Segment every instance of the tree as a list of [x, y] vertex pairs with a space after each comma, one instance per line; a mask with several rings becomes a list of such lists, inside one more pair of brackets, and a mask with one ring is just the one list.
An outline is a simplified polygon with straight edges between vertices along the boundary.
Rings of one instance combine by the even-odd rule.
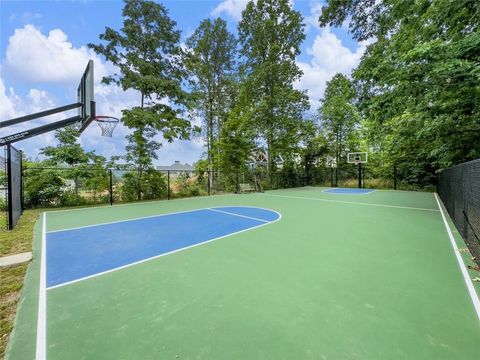
[[300, 13], [292, 9], [288, 0], [260, 0], [249, 2], [242, 14], [242, 18], [238, 26], [241, 52], [244, 61], [241, 68], [243, 79], [241, 92], [246, 98], [238, 104], [245, 109], [244, 113], [249, 124], [259, 136], [259, 142], [266, 144], [268, 156], [268, 167], [270, 175], [274, 169], [274, 160], [277, 155], [287, 156], [297, 144], [293, 139], [301, 127], [303, 112], [309, 108], [307, 94], [293, 88], [293, 83], [301, 77], [302, 73], [295, 61], [296, 56], [300, 54], [300, 45], [305, 38], [303, 19]]
[[123, 123], [133, 131], [127, 137], [128, 143], [125, 159], [135, 171], [136, 195], [139, 201], [149, 190], [143, 187], [147, 182], [142, 179], [145, 171], [152, 169], [152, 159], [157, 159], [156, 152], [162, 145], [155, 137], [160, 132], [165, 140], [172, 142], [175, 138], [188, 139], [191, 131], [190, 123], [183, 115], [188, 102], [188, 97], [182, 86], [186, 75], [182, 63], [182, 54], [179, 43], [181, 33], [175, 29], [176, 23], [170, 19], [164, 6], [153, 1], [137, 0], [126, 0], [123, 10], [123, 27], [118, 31], [108, 27], [99, 38], [107, 44], [88, 44], [95, 52], [102, 55], [119, 69], [119, 73], [103, 78], [105, 84], [117, 84], [125, 90], [130, 89], [137, 90], [141, 96], [139, 106], [123, 110]]
[[56, 146], [48, 146], [40, 150], [40, 153], [49, 157], [49, 162], [53, 165], [66, 165], [70, 167], [87, 163], [94, 152], [87, 153], [77, 141], [80, 134], [74, 127], [68, 127], [67, 128], [55, 131], [55, 137], [58, 142]]
[[234, 36], [228, 32], [226, 22], [218, 17], [214, 20], [209, 19], [203, 20], [197, 29], [187, 40], [186, 66], [190, 74], [193, 93], [196, 100], [195, 104], [204, 121], [203, 131], [205, 135], [207, 150], [208, 171], [213, 170], [214, 146], [218, 146], [218, 142], [222, 125], [226, 119], [232, 102], [231, 89], [235, 81], [235, 60], [237, 43]]
[[90, 160], [94, 158], [94, 152], [86, 152], [77, 141], [80, 134], [75, 128], [70, 127], [55, 131], [55, 137], [58, 142], [56, 146], [49, 146], [41, 149], [40, 153], [49, 157], [46, 161], [46, 164], [56, 166], [66, 166], [70, 169], [64, 171], [64, 177], [68, 179], [72, 179], [74, 183], [74, 195], [78, 196], [79, 179], [83, 177], [88, 177], [91, 175], [85, 167], [84, 165], [88, 164]]
[[321, 101], [321, 106], [318, 110], [318, 114], [321, 124], [321, 130], [329, 143], [331, 153], [335, 158], [338, 165], [346, 158], [347, 151], [355, 151], [355, 144], [357, 138], [360, 119], [356, 108], [353, 103], [355, 92], [350, 80], [342, 74], [338, 73], [327, 83], [324, 97]]
[[337, 25], [351, 17], [350, 28], [356, 39], [372, 41], [353, 76], [358, 86], [359, 105], [367, 122], [367, 133], [372, 145], [384, 151], [389, 161], [399, 166], [404, 178], [416, 178], [428, 182], [433, 181], [435, 172], [456, 163], [470, 160], [480, 156], [480, 144], [477, 140], [480, 135], [480, 89], [478, 85], [480, 53], [480, 5], [479, 1], [463, 0], [455, 1], [447, 0], [431, 1], [415, 0], [398, 2], [390, 0], [376, 1], [343, 0], [339, 1], [329, 1], [320, 18], [320, 25]]

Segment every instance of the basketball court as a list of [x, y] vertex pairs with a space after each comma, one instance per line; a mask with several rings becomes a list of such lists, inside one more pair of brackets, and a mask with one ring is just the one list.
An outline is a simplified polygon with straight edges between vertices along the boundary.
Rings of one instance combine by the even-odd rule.
[[432, 193], [393, 191], [349, 192], [323, 188], [308, 187], [292, 190], [282, 190], [240, 195], [227, 195], [46, 212], [36, 225], [34, 260], [29, 269], [15, 327], [7, 357], [11, 359], [442, 359], [464, 359], [477, 357], [480, 331], [479, 283], [474, 285], [464, 263], [467, 259], [464, 245]]

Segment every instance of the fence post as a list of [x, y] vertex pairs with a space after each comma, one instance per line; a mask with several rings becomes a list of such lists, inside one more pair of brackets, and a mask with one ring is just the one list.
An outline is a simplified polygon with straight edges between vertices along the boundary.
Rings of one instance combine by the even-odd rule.
[[237, 170], [236, 175], [236, 193], [238, 194], [240, 192], [239, 185], [239, 173]]
[[397, 169], [396, 164], [393, 168], [393, 180], [394, 190], [397, 190]]
[[167, 170], [167, 199], [170, 200], [170, 170]]
[[210, 175], [211, 177], [210, 170], [207, 170], [207, 187], [209, 197], [211, 194], [211, 186], [210, 182], [211, 180]]
[[113, 180], [112, 171], [113, 170], [109, 169], [109, 199], [110, 205], [113, 205]]

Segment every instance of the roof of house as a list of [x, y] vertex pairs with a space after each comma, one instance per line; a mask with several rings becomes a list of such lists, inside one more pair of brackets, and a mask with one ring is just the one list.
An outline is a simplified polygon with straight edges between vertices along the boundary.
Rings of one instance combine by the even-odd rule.
[[166, 170], [175, 171], [191, 171], [195, 170], [195, 167], [192, 165], [186, 163], [184, 164], [180, 163], [180, 161], [175, 161], [172, 165], [166, 166], [160, 165], [162, 166], [157, 166], [156, 169], [159, 170], [168, 171]]

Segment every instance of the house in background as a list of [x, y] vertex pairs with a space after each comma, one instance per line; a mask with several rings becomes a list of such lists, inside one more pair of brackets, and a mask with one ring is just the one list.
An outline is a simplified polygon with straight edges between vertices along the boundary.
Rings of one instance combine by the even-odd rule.
[[166, 166], [157, 166], [156, 169], [165, 172], [170, 171], [170, 176], [177, 177], [180, 173], [185, 172], [190, 172], [188, 173], [195, 171], [195, 167], [194, 164], [192, 165], [186, 163], [184, 164], [180, 163], [180, 161], [175, 161], [172, 165]]

